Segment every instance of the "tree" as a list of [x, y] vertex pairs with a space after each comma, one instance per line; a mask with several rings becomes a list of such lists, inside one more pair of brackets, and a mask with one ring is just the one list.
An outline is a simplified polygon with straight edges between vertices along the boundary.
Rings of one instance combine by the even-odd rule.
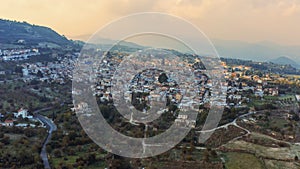
[[32, 85], [38, 85], [39, 83], [39, 81], [35, 79], [34, 79], [29, 83]]
[[217, 152], [214, 150], [212, 150], [211, 153], [212, 157], [216, 158], [217, 156]]
[[243, 89], [242, 83], [239, 84], [239, 89]]
[[292, 119], [295, 121], [299, 121], [300, 120], [299, 116], [300, 115], [294, 114]]
[[159, 82], [162, 83], [166, 83], [168, 80], [168, 78], [166, 74], [165, 73], [161, 73], [158, 79]]
[[96, 154], [94, 153], [90, 153], [87, 158], [88, 163], [91, 164], [95, 163], [96, 161]]
[[64, 136], [62, 140], [62, 146], [67, 147], [69, 145], [70, 141], [69, 136]]
[[209, 162], [209, 156], [210, 154], [208, 149], [206, 149], [203, 154], [203, 159], [205, 162]]
[[38, 69], [37, 75], [39, 78], [43, 78], [43, 73], [39, 70]]
[[10, 137], [8, 136], [3, 136], [5, 137], [1, 139], [0, 142], [1, 142], [5, 145], [11, 144], [10, 143]]
[[2, 132], [0, 132], [0, 139], [3, 138], [4, 138], [4, 133]]
[[22, 71], [23, 67], [21, 66], [16, 66], [15, 68], [15, 72], [18, 73], [22, 74], [24, 72]]
[[27, 128], [24, 132], [25, 136], [30, 137], [32, 137], [36, 135], [36, 132], [33, 130], [29, 128]]
[[58, 158], [62, 157], [62, 155], [61, 150], [57, 149], [56, 148], [53, 152], [54, 156]]

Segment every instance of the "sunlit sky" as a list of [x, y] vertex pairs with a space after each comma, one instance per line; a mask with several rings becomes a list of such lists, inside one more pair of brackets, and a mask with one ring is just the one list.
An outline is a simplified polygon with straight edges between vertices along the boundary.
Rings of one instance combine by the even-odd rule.
[[300, 45], [300, 0], [176, 0], [87, 0], [1, 0], [0, 11], [0, 18], [21, 21], [26, 21], [33, 24], [46, 26], [50, 27], [59, 33], [71, 38], [82, 38], [92, 34], [107, 23], [122, 16], [138, 12], [162, 12], [180, 16], [191, 22], [201, 29], [207, 36], [213, 39], [238, 40], [249, 42], [269, 41], [286, 45]]

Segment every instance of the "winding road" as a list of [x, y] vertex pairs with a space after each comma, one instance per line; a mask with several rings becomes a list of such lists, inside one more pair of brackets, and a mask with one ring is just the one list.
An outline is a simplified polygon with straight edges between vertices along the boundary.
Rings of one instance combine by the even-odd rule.
[[48, 118], [39, 114], [38, 113], [42, 111], [50, 110], [53, 107], [48, 107], [38, 110], [34, 111], [33, 114], [34, 114], [36, 119], [44, 123], [44, 125], [46, 125], [48, 129], [48, 134], [43, 144], [42, 149], [40, 155], [41, 159], [42, 158], [44, 166], [45, 169], [51, 169], [48, 159], [47, 150], [46, 152], [46, 147], [51, 138], [52, 134], [52, 132], [57, 130], [57, 126]]
[[[251, 115], [260, 113], [265, 112], [267, 111], [265, 110], [259, 110], [261, 111], [256, 111], [250, 112], [246, 114], [241, 115], [237, 117], [231, 122], [215, 128], [208, 130], [198, 130], [194, 132], [199, 133], [205, 133], [214, 132], [216, 130], [224, 128], [224, 129], [228, 129], [228, 126], [232, 125], [233, 126], [237, 127], [247, 132], [246, 133], [246, 134], [236, 137], [229, 141], [234, 141], [239, 139], [246, 135], [252, 134], [251, 133], [251, 131], [243, 127], [238, 125], [236, 121], [243, 118]], [[278, 141], [283, 142], [289, 144], [291, 143], [286, 141], [276, 139], [271, 137], [269, 138], [276, 141]], [[207, 149], [204, 147], [197, 147], [195, 148], [202, 149]], [[293, 143], [296, 145], [300, 145], [300, 141], [299, 143]], [[275, 111], [283, 111], [281, 110], [272, 110]]]
[[227, 129], [228, 127], [228, 126], [232, 125], [237, 127], [241, 129], [246, 131], [249, 135], [250, 131], [249, 130], [244, 128], [240, 126], [236, 123], [237, 119], [241, 118], [254, 114], [258, 113], [256, 112], [249, 112], [249, 113], [241, 115], [237, 117], [231, 122], [215, 128], [208, 130], [204, 130], [196, 131], [196, 133], [203, 133], [212, 132], [218, 129], [224, 128]]

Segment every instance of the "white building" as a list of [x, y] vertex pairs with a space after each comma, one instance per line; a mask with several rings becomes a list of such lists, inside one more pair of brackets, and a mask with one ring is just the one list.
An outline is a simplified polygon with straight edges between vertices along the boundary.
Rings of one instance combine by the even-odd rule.
[[28, 69], [24, 68], [22, 70], [23, 76], [28, 76], [29, 74], [29, 73]]
[[296, 95], [295, 94], [296, 100], [300, 102], [300, 95]]
[[29, 116], [28, 114], [28, 110], [22, 108], [17, 112], [19, 113], [14, 113], [15, 118], [17, 118], [22, 117], [23, 119], [26, 118], [32, 119], [33, 117], [34, 116]]

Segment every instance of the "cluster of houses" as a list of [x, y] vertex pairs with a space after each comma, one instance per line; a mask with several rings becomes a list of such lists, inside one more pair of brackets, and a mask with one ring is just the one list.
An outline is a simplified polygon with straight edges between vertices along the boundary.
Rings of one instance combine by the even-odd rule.
[[21, 65], [19, 65], [23, 67], [22, 71], [23, 75], [23, 80], [26, 81], [30, 81], [34, 79], [36, 79], [40, 81], [52, 83], [53, 82], [57, 83], [64, 84], [66, 79], [71, 79], [72, 77], [72, 72], [74, 68], [75, 59], [73, 58], [77, 56], [77, 54], [73, 54], [75, 55], [69, 55], [65, 57], [59, 59], [59, 60], [51, 62], [43, 62], [29, 63], [25, 63]]
[[[36, 119], [31, 115], [29, 115], [29, 113], [27, 109], [22, 108], [17, 111], [19, 112], [11, 113], [12, 115], [13, 113], [13, 118], [7, 118], [2, 122], [0, 122], [0, 126], [13, 127], [13, 126], [20, 127], [26, 127], [31, 126], [29, 127], [34, 127], [37, 125], [33, 124], [35, 122], [39, 121]], [[27, 119], [31, 122], [33, 122], [33, 123], [24, 123], [19, 122], [20, 117], [22, 119]], [[0, 119], [2, 120], [5, 116], [0, 113]], [[42, 121], [41, 123], [43, 124]]]
[[[280, 80], [284, 80], [285, 79], [279, 76], [280, 75], [272, 74], [268, 74], [261, 76], [256, 75], [251, 73], [246, 73], [247, 71], [250, 72], [254, 70], [251, 67], [247, 66], [240, 65], [234, 66], [228, 66], [225, 62], [221, 62], [224, 67], [225, 73], [225, 77], [229, 82], [228, 89], [227, 102], [229, 106], [239, 106], [244, 102], [248, 102], [250, 98], [247, 98], [240, 93], [242, 93], [246, 91], [250, 91], [257, 97], [263, 98], [265, 96], [279, 96], [279, 90], [278, 86], [272, 87], [271, 88], [269, 84], [273, 83], [276, 81]], [[237, 82], [241, 79], [244, 79], [250, 81], [252, 85], [250, 85], [244, 82]]]
[[[52, 83], [52, 82], [57, 83], [64, 84], [67, 79], [71, 79], [76, 59], [80, 53], [68, 53], [62, 56], [54, 53], [52, 57], [55, 58], [54, 61], [44, 62], [28, 63], [24, 63], [17, 66], [22, 66], [22, 79], [26, 82], [30, 81], [35, 80]], [[40, 54], [39, 49], [33, 48], [31, 49], [15, 49], [7, 50], [9, 49], [1, 50], [0, 48], [0, 60], [7, 61], [16, 61], [23, 60], [27, 59], [32, 56], [39, 56]], [[7, 72], [0, 70], [0, 75], [5, 75]]]
[[[126, 66], [124, 67], [118, 67], [118, 77], [121, 77], [123, 81], [130, 82], [129, 84], [122, 83], [119, 87], [123, 89], [115, 90], [114, 81], [111, 80], [116, 72], [116, 66], [120, 64], [123, 56], [110, 54], [114, 56], [107, 57], [100, 63], [99, 68], [96, 72], [96, 76], [98, 80], [93, 87], [95, 96], [99, 97], [99, 100], [103, 102], [112, 101], [114, 96], [121, 97], [128, 103], [134, 100], [140, 100], [140, 102], [165, 101], [167, 97], [171, 104], [176, 106], [183, 111], [194, 110], [199, 112], [199, 106], [210, 102], [209, 96], [214, 96], [218, 97], [220, 95], [219, 91], [211, 91], [211, 87], [217, 85], [221, 86], [221, 92], [225, 94], [227, 90], [227, 86], [226, 82], [220, 82], [211, 80], [207, 75], [206, 70], [193, 67], [193, 64], [197, 64], [198, 60], [194, 59], [193, 62], [182, 65], [175, 64], [173, 60], [164, 59], [162, 64], [171, 65], [175, 65], [173, 72], [166, 73], [168, 79], [164, 82], [159, 82], [159, 78], [163, 73], [161, 70], [153, 68], [143, 70], [142, 72], [138, 72], [133, 68], [131, 69]], [[185, 121], [187, 126], [194, 127], [196, 122], [191, 121], [189, 115], [185, 115], [189, 117], [179, 116], [177, 122]], [[214, 103], [218, 103], [218, 105], [225, 105], [226, 94], [222, 98], [215, 99]], [[146, 63], [141, 60], [129, 60], [134, 65], [139, 65], [141, 68]], [[92, 64], [88, 59], [81, 61], [82, 66], [88, 66]], [[88, 80], [82, 71], [82, 78], [77, 77], [76, 81], [83, 81]], [[82, 93], [81, 89], [74, 89], [72, 93]], [[215, 71], [213, 69], [212, 74], [218, 73], [218, 66]], [[176, 76], [176, 73], [179, 73], [187, 76]], [[156, 63], [148, 63], [151, 65], [156, 65]], [[133, 74], [134, 76], [128, 76], [128, 74]], [[195, 74], [192, 77], [189, 73]], [[126, 89], [124, 93], [120, 92]], [[180, 82], [179, 86], [176, 81]], [[174, 80], [173, 76], [177, 78]], [[214, 63], [214, 60], [210, 61]], [[137, 93], [143, 93], [141, 94], [135, 94]]]
[[4, 60], [5, 61], [12, 61], [21, 60], [25, 60], [32, 56], [36, 56], [40, 55], [39, 50], [34, 48], [32, 49], [19, 49], [5, 50], [1, 50], [0, 48], [0, 59]]
[[[132, 101], [132, 97], [134, 93], [149, 93], [148, 97], [144, 95], [140, 98], [133, 98], [135, 99], [140, 99], [144, 101], [154, 100], [158, 101], [163, 98], [168, 97], [173, 104], [180, 104], [180, 108], [193, 108], [205, 101], [203, 99], [205, 94], [208, 95], [207, 89], [209, 88], [204, 88], [205, 83], [207, 83], [207, 76], [205, 76], [203, 72], [197, 71], [196, 79], [191, 80], [187, 80], [188, 76], [180, 77], [176, 78], [186, 78], [177, 80], [181, 82], [181, 87], [186, 91], [182, 91], [177, 83], [172, 78], [173, 74], [168, 74], [168, 80], [160, 84], [158, 80], [162, 72], [156, 69], [150, 69], [144, 70], [135, 74], [134, 69], [128, 69], [128, 67], [125, 67], [126, 70], [119, 70], [123, 68], [118, 68], [119, 76], [125, 81], [130, 82], [130, 84], [124, 84], [120, 87], [128, 89], [125, 93], [123, 97], [128, 102]], [[112, 99], [110, 91], [114, 84], [112, 84], [111, 79], [114, 75], [115, 71], [115, 67], [119, 64], [120, 60], [116, 60], [115, 58], [108, 58], [102, 62], [98, 71], [99, 82], [95, 87], [95, 95], [100, 97], [100, 100], [105, 101]], [[190, 82], [195, 82], [196, 80], [199, 85], [197, 89], [190, 89], [191, 85]], [[201, 95], [196, 98], [188, 98], [195, 95], [194, 92], [196, 91]], [[129, 75], [131, 70], [136, 76], [132, 77], [127, 76], [128, 73]], [[137, 60], [133, 61], [135, 65], [143, 65]], [[179, 68], [181, 67], [176, 67], [176, 72], [185, 71]], [[113, 91], [115, 95], [121, 94], [117, 91]], [[164, 64], [171, 64], [166, 59]], [[182, 93], [186, 93], [186, 97], [183, 98]], [[159, 88], [159, 92], [155, 91]], [[199, 87], [201, 83], [202, 87]], [[195, 102], [191, 102], [192, 99]], [[123, 79], [127, 77], [128, 79]]]
[[194, 128], [196, 127], [196, 123], [197, 115], [198, 114], [192, 113], [183, 112], [183, 113], [178, 115], [178, 116], [175, 120], [175, 125], [179, 127], [183, 127]]

